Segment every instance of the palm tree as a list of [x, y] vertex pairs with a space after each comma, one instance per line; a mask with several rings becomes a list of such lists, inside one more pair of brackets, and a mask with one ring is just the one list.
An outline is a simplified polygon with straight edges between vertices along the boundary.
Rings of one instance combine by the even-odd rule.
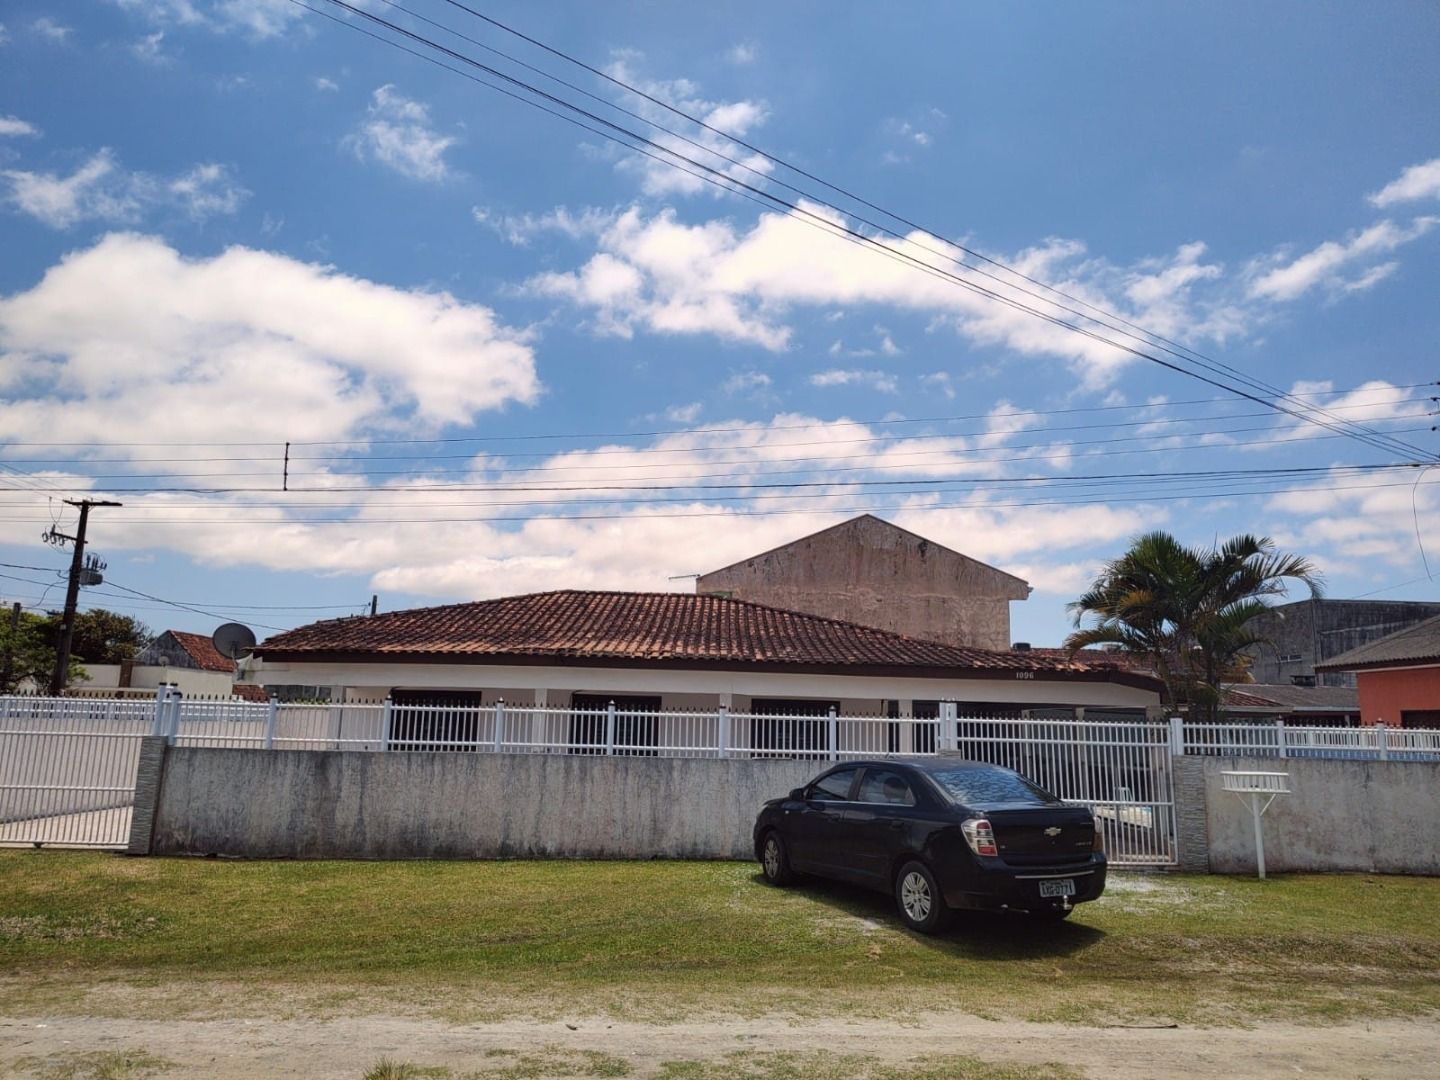
[[[1171, 534], [1158, 531], [1139, 536], [1124, 555], [1106, 565], [1090, 590], [1069, 605], [1077, 629], [1064, 643], [1073, 652], [1092, 645], [1113, 645], [1146, 658], [1165, 684], [1170, 704], [1214, 719], [1219, 710], [1221, 681], [1238, 667], [1242, 651], [1265, 640], [1253, 627], [1254, 618], [1267, 609], [1266, 598], [1285, 592], [1287, 580], [1301, 581], [1317, 597], [1323, 588], [1320, 576], [1310, 560], [1277, 552], [1271, 539], [1244, 534], [1211, 549], [1182, 546]], [[1088, 617], [1093, 625], [1081, 628]]]

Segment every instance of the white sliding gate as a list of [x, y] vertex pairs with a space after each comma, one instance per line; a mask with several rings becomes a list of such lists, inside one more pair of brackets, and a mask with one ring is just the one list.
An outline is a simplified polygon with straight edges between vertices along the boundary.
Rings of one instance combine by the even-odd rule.
[[156, 710], [154, 699], [49, 698], [0, 697], [0, 846], [47, 845], [74, 847], [124, 848], [128, 841], [141, 739], [153, 730]]

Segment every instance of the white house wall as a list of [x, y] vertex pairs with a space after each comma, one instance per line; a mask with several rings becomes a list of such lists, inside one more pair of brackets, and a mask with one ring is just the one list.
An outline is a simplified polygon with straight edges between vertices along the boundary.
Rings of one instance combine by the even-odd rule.
[[1015, 677], [945, 679], [781, 673], [777, 672], [565, 666], [508, 666], [504, 665], [258, 662], [253, 663], [247, 681], [277, 685], [331, 686], [335, 700], [382, 700], [394, 689], [481, 690], [484, 705], [501, 698], [512, 704], [538, 704], [542, 694], [548, 703], [568, 705], [570, 693], [661, 694], [665, 708], [713, 708], [718, 702], [742, 711], [754, 697], [840, 700], [842, 715], [877, 715], [884, 701], [940, 700], [1136, 709], [1159, 705], [1158, 693], [1123, 684]]

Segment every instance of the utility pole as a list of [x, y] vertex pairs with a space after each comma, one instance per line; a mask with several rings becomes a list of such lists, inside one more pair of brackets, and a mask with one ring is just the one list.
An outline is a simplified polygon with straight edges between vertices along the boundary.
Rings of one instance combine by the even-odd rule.
[[120, 507], [121, 503], [113, 501], [87, 500], [65, 500], [66, 504], [79, 508], [79, 520], [75, 536], [57, 533], [53, 528], [45, 536], [53, 542], [71, 541], [74, 545], [55, 666], [48, 691], [53, 696], [59, 696], [66, 685], [83, 564], [83, 560], [89, 512], [92, 507]]

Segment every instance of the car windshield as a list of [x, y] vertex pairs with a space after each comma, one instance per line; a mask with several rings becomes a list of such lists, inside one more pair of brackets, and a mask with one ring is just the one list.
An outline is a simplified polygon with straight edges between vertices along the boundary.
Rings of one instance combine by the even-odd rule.
[[966, 805], [1014, 804], [1043, 806], [1060, 805], [1060, 800], [1024, 777], [1010, 770], [991, 766], [957, 766], [932, 770], [929, 775], [956, 801]]

